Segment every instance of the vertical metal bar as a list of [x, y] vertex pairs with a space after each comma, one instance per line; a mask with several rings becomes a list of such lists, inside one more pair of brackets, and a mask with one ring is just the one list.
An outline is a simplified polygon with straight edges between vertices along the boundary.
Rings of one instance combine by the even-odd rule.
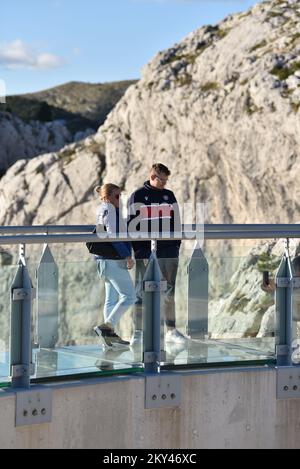
[[[153, 250], [147, 266], [143, 281], [144, 289], [143, 299], [144, 303], [143, 333], [144, 341], [143, 347], [145, 366], [145, 372], [150, 373], [158, 373], [160, 370], [161, 342], [161, 293], [160, 289], [161, 281], [161, 273], [155, 251]], [[150, 291], [147, 287], [147, 284], [157, 285], [156, 289]]]
[[[295, 332], [295, 324], [293, 320], [293, 285], [292, 281], [293, 277], [293, 273], [288, 249], [286, 249], [277, 272], [276, 277], [275, 307], [276, 315], [276, 344], [277, 364], [280, 366], [288, 366], [292, 365], [292, 350]], [[284, 287], [278, 285], [278, 284], [282, 278], [287, 285]]]
[[282, 366], [287, 365], [288, 359], [287, 355], [286, 330], [286, 288], [279, 288], [278, 283], [281, 279], [287, 277], [287, 261], [286, 254], [284, 254], [277, 272], [275, 280], [276, 284], [275, 299], [275, 306], [276, 340], [275, 338], [276, 344], [277, 365]]
[[197, 242], [187, 269], [188, 273], [188, 311], [187, 334], [191, 336], [191, 338], [203, 338], [207, 337], [208, 331], [208, 292], [209, 268], [208, 263], [199, 244]]
[[287, 286], [286, 293], [286, 343], [288, 347], [288, 351], [287, 362], [288, 365], [292, 365], [292, 347], [294, 339], [294, 332], [293, 309], [293, 285], [292, 281], [293, 277], [293, 273], [289, 254], [287, 254], [287, 277], [289, 281], [288, 288]]
[[[18, 288], [22, 288], [23, 282], [23, 262], [19, 259], [16, 272], [11, 287], [11, 308], [10, 315], [11, 313], [10, 324], [10, 358], [9, 356], [10, 364], [10, 372], [12, 376], [12, 368], [12, 367], [20, 364], [22, 361], [21, 343], [22, 337], [22, 307], [21, 302], [17, 302], [13, 300], [13, 291]], [[17, 381], [12, 377], [12, 385], [17, 386]]]
[[16, 274], [11, 287], [11, 323], [10, 346], [10, 367], [12, 379], [12, 387], [17, 387], [30, 388], [30, 377], [32, 361], [31, 321], [33, 294], [33, 290], [27, 267], [25, 263], [24, 256], [21, 255], [18, 264]]
[[38, 342], [41, 348], [45, 348], [49, 349], [54, 348], [57, 342], [58, 338], [59, 310], [58, 305], [58, 268], [48, 245], [45, 245], [37, 271], [37, 330]]

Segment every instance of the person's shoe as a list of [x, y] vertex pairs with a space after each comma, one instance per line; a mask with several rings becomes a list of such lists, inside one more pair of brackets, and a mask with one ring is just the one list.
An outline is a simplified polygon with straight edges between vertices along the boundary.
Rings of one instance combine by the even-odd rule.
[[166, 332], [165, 337], [165, 341], [167, 342], [171, 342], [179, 344], [186, 344], [189, 339], [188, 337], [184, 335], [175, 328], [174, 329], [170, 329]]
[[135, 330], [134, 333], [131, 338], [130, 342], [130, 346], [135, 347], [142, 346], [143, 336], [143, 331], [141, 330]]
[[116, 344], [119, 345], [124, 345], [128, 346], [130, 342], [122, 339], [122, 338], [113, 331], [112, 332], [109, 337], [110, 340], [113, 346]]
[[111, 330], [107, 325], [104, 324], [100, 326], [95, 326], [93, 329], [96, 334], [99, 338], [101, 343], [104, 348], [112, 348], [112, 344], [109, 333]]
[[94, 327], [94, 332], [97, 334], [101, 341], [104, 346], [110, 348], [114, 346], [115, 345], [129, 345], [129, 342], [122, 339], [115, 333], [114, 329], [109, 326], [106, 324], [101, 324], [103, 325]]

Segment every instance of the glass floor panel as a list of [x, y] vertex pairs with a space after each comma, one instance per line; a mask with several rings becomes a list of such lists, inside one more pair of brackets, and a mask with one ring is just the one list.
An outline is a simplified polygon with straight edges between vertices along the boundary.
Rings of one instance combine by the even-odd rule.
[[166, 343], [166, 358], [165, 365], [187, 365], [220, 364], [220, 365], [231, 362], [240, 362], [241, 366], [243, 362], [254, 361], [263, 361], [274, 360], [275, 338], [269, 338], [265, 339], [236, 339], [220, 341], [220, 340], [207, 340], [194, 339], [189, 341], [187, 345]]
[[40, 349], [35, 351], [36, 375], [33, 377], [39, 378], [71, 375], [107, 371], [118, 371], [134, 369], [138, 367], [142, 367], [140, 356], [138, 357], [127, 347], [121, 347], [110, 350], [104, 350], [100, 347], [96, 345], [84, 345], [82, 346], [72, 346], [56, 348], [55, 350]]
[[7, 352], [0, 352], [0, 383], [6, 383], [10, 381], [10, 378], [8, 377], [9, 373], [9, 356]]
[[[53, 350], [47, 349], [33, 349], [33, 361], [35, 364], [35, 375], [31, 377], [35, 379], [56, 377], [90, 373], [98, 373], [102, 371], [114, 371], [135, 370], [144, 366], [140, 360], [141, 354], [138, 355], [126, 347], [105, 351], [101, 347], [94, 345], [87, 345], [83, 346], [76, 346], [60, 347]], [[0, 383], [4, 384], [10, 382], [9, 373], [9, 352], [3, 353], [0, 356]]]
[[[73, 346], [59, 347], [54, 350], [38, 349], [33, 349], [34, 361], [36, 365], [36, 372], [33, 378], [47, 378], [108, 371], [121, 372], [125, 370], [132, 371], [143, 367], [140, 347], [120, 347], [116, 349], [104, 350], [96, 345], [83, 345], [81, 346]], [[206, 365], [211, 364], [220, 365], [234, 362], [242, 366], [244, 362], [263, 362], [275, 359], [274, 348], [275, 338], [256, 339], [211, 340], [189, 340], [187, 344], [166, 343], [166, 361], [161, 365], [171, 365], [175, 366], [188, 365]], [[0, 353], [0, 383], [6, 383], [10, 381], [9, 376], [8, 353]]]

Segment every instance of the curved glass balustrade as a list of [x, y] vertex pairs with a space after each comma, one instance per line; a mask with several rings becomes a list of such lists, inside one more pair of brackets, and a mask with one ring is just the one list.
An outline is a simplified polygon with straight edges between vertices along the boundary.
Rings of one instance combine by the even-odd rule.
[[[142, 355], [133, 352], [129, 346], [116, 343], [112, 348], [105, 347], [103, 343], [95, 333], [94, 327], [104, 323], [103, 312], [105, 298], [104, 279], [99, 277], [97, 270], [97, 262], [91, 257], [84, 261], [64, 262], [60, 259], [57, 263], [50, 256], [50, 251], [48, 246], [48, 261], [39, 263], [36, 267], [37, 297], [35, 303], [34, 342], [35, 378], [43, 378], [100, 372], [115, 372], [135, 370], [142, 366]], [[124, 339], [130, 341], [132, 330], [132, 307], [121, 319], [115, 330]]]
[[[166, 352], [165, 359], [161, 359], [163, 366], [201, 365], [274, 362], [275, 358], [275, 291], [265, 291], [263, 287], [263, 275], [259, 257], [250, 256], [242, 258], [229, 258], [205, 257], [203, 252], [199, 251], [188, 257], [182, 256], [179, 260], [174, 293], [174, 279], [162, 275], [162, 280], [167, 282], [166, 291], [161, 292], [161, 311], [164, 316], [161, 327], [161, 349]], [[162, 266], [162, 272], [171, 272], [177, 260], [167, 259], [158, 259], [158, 263]], [[168, 325], [175, 317], [176, 328], [182, 336], [176, 334]], [[279, 266], [280, 258], [273, 259]]]
[[[42, 380], [66, 376], [100, 374], [156, 370], [160, 366], [164, 368], [172, 368], [274, 363], [277, 359], [275, 347], [295, 338], [294, 365], [300, 362], [298, 346], [300, 316], [297, 300], [300, 295], [300, 282], [288, 283], [292, 278], [298, 276], [293, 261], [296, 251], [290, 250], [290, 273], [285, 260], [285, 250], [272, 241], [254, 239], [244, 245], [235, 245], [229, 240], [205, 241], [203, 249], [193, 247], [195, 243], [183, 240], [179, 259], [159, 259], [148, 269], [148, 261], [137, 261], [136, 266], [130, 273], [137, 295], [137, 301], [122, 317], [115, 330], [124, 340], [134, 339], [132, 345], [121, 345], [105, 348], [94, 331], [94, 327], [104, 322], [103, 310], [105, 299], [104, 279], [99, 276], [96, 261], [88, 254], [84, 244], [50, 244], [46, 247], [40, 244], [27, 245], [24, 259], [35, 294], [32, 304], [32, 324], [31, 328], [32, 360], [34, 367], [30, 370], [31, 380]], [[18, 322], [13, 314], [12, 299], [18, 302], [16, 287], [24, 300], [29, 288], [14, 284], [17, 269], [19, 273], [17, 245], [9, 248], [14, 253], [10, 258], [2, 259], [0, 273], [2, 294], [0, 300], [0, 382], [4, 385], [11, 381], [10, 364], [18, 364], [16, 352], [20, 340]], [[284, 295], [291, 295], [291, 324], [285, 325], [287, 303]], [[11, 355], [10, 338], [11, 329], [13, 333], [11, 343], [16, 345]], [[279, 282], [275, 289], [275, 276], [279, 271]], [[17, 368], [12, 371], [16, 376], [21, 371]], [[275, 303], [275, 290], [277, 295], [277, 307]], [[175, 326], [179, 334], [172, 332]], [[157, 277], [159, 271], [162, 278]]]

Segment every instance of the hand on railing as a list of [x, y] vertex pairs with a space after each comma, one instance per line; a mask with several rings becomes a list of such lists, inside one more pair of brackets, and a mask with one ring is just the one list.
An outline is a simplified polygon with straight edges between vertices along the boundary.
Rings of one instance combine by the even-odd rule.
[[127, 269], [130, 270], [134, 267], [135, 262], [133, 258], [129, 257], [125, 260], [127, 260]]
[[264, 272], [263, 275], [263, 282], [261, 286], [262, 290], [268, 293], [272, 293], [274, 292], [276, 287], [275, 285], [275, 281], [274, 279], [270, 279], [268, 274], [269, 274], [268, 272]]

